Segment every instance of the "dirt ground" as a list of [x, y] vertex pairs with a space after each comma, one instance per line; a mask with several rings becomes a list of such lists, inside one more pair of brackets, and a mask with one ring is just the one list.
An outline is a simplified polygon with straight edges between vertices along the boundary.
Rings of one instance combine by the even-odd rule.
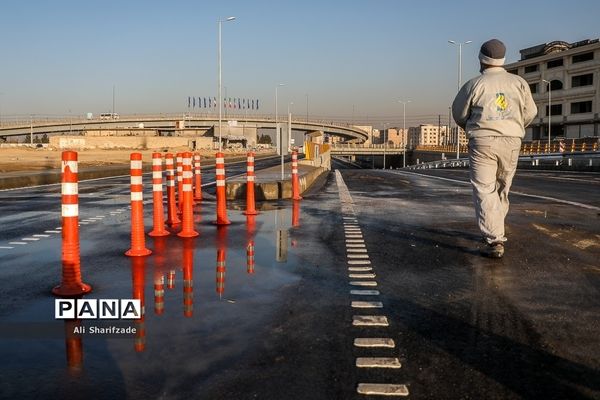
[[[47, 148], [32, 149], [30, 148], [0, 148], [0, 173], [19, 171], [41, 171], [51, 169], [60, 168], [60, 163], [62, 150], [58, 150]], [[133, 151], [142, 153], [144, 162], [151, 162], [152, 154], [155, 150], [84, 150], [78, 151], [79, 163], [80, 167], [85, 167], [111, 165], [128, 164], [130, 155]], [[215, 151], [211, 150], [199, 150], [198, 152], [203, 159], [214, 159], [215, 155]], [[245, 155], [245, 151], [239, 150], [235, 151], [225, 151], [225, 157], [237, 157]], [[169, 148], [168, 151], [174, 154], [177, 152], [190, 151], [187, 147], [183, 148]], [[272, 153], [274, 150], [262, 150], [256, 151], [256, 155]], [[167, 153], [166, 151], [161, 151], [163, 155]]]

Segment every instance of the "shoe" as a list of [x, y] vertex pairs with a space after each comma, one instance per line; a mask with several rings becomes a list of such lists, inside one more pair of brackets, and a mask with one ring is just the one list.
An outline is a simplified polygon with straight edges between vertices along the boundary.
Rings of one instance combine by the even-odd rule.
[[480, 253], [484, 256], [491, 258], [502, 258], [504, 254], [504, 246], [502, 242], [497, 242], [495, 243], [487, 244], [484, 248], [480, 249]]

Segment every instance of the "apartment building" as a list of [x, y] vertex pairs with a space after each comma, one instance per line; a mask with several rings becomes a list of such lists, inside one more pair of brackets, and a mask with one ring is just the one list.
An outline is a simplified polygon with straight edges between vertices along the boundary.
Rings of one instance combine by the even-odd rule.
[[[442, 126], [427, 124], [421, 124], [416, 127], [408, 127], [408, 147], [414, 148], [419, 145], [422, 146], [433, 146], [452, 143], [452, 138], [447, 136], [447, 126]], [[454, 143], [457, 141], [454, 137]]]
[[588, 40], [572, 43], [556, 41], [520, 50], [521, 58], [518, 62], [505, 65], [507, 71], [522, 77], [528, 82], [538, 109], [538, 115], [526, 131], [525, 140], [548, 139], [549, 129], [551, 138], [559, 137], [576, 138], [600, 135], [600, 39]]

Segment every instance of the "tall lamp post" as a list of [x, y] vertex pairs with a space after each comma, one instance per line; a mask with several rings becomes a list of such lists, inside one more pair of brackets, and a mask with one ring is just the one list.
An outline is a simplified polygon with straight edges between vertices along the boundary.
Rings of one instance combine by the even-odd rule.
[[283, 83], [279, 83], [275, 89], [275, 120], [276, 134], [277, 148], [280, 153], [281, 159], [281, 180], [285, 179], [284, 178], [284, 163], [283, 146], [282, 137], [280, 131], [278, 119], [278, 87], [286, 85]]
[[291, 152], [292, 147], [291, 138], [291, 116], [292, 118], [291, 110], [290, 105], [291, 107], [294, 103], [293, 102], [289, 102], [288, 105], [288, 152]]
[[411, 102], [411, 100], [407, 100], [405, 101], [399, 100], [398, 102], [402, 104], [403, 104], [403, 168], [406, 167], [406, 152], [407, 138], [405, 122], [406, 118], [406, 104]]
[[551, 81], [546, 80], [542, 79], [543, 82], [548, 84], [548, 103], [549, 101], [548, 108], [548, 144], [549, 146], [548, 149], [549, 154], [551, 150], [551, 115], [552, 117], [551, 108]]
[[1, 113], [2, 109], [2, 96], [5, 94], [1, 92], [0, 93], [0, 127], [2, 127], [2, 111]]
[[225, 19], [226, 20], [219, 19], [218, 24], [218, 79], [219, 113], [219, 151], [223, 150], [222, 149], [222, 106], [223, 102], [222, 97], [222, 59], [221, 42], [221, 38], [222, 22], [226, 22], [235, 20], [237, 18], [232, 16]]
[[[458, 43], [452, 40], [448, 40], [449, 43], [456, 45], [458, 44], [459, 51], [458, 54], [458, 91], [460, 91], [462, 84], [462, 46], [467, 44], [472, 43], [472, 41], [460, 42]], [[457, 140], [457, 159], [461, 158], [460, 157], [460, 129], [457, 125], [457, 132], [456, 136]]]

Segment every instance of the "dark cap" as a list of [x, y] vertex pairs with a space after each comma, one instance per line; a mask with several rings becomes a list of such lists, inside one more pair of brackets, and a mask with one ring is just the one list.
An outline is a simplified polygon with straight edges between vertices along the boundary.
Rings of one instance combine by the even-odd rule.
[[479, 59], [482, 64], [493, 66], [503, 66], [505, 61], [506, 47], [500, 40], [496, 39], [492, 39], [482, 44], [479, 55]]

